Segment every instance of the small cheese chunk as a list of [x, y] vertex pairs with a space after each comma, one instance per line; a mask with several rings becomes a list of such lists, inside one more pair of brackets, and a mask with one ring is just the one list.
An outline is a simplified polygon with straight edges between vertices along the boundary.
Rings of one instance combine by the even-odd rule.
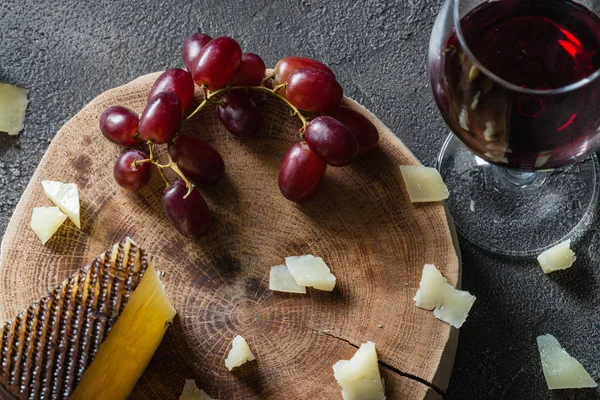
[[480, 72], [479, 68], [477, 66], [473, 65], [470, 69], [469, 74], [469, 82], [473, 82], [479, 76]]
[[31, 223], [31, 227], [43, 244], [45, 244], [52, 237], [68, 217], [57, 207], [37, 207], [39, 208], [34, 208]]
[[383, 381], [380, 375], [377, 356], [374, 343], [370, 341], [362, 344], [353, 357], [349, 360], [341, 360], [333, 365], [334, 376], [338, 383], [342, 388], [342, 395], [344, 400], [385, 400]]
[[419, 166], [400, 166], [405, 185], [410, 197], [411, 202], [435, 202], [447, 199], [449, 195], [448, 190], [441, 177], [438, 171], [434, 168]]
[[60, 208], [79, 229], [81, 228], [80, 221], [80, 205], [78, 191], [76, 184], [72, 183], [66, 184], [61, 182], [49, 181], [41, 181], [46, 195], [56, 206]]
[[26, 110], [28, 105], [28, 96], [29, 90], [17, 86], [4, 83], [0, 83], [0, 132], [5, 132], [11, 135], [17, 135], [23, 128]]
[[286, 257], [285, 261], [290, 273], [296, 282], [297, 284], [314, 288], [319, 290], [330, 291], [334, 289], [336, 281], [336, 277], [331, 273], [329, 268], [321, 257], [316, 257], [312, 255], [304, 255], [300, 256], [294, 256]]
[[541, 253], [537, 258], [538, 262], [542, 269], [546, 274], [559, 270], [563, 270], [571, 267], [576, 259], [575, 253], [570, 248], [570, 240], [567, 240]]
[[461, 127], [462, 128], [467, 131], [469, 131], [469, 123], [470, 125], [468, 113], [466, 106], [463, 106], [463, 107], [459, 116], [459, 123]]
[[239, 335], [236, 335], [232, 342], [232, 347], [225, 362], [225, 364], [229, 371], [236, 367], [240, 366], [248, 361], [256, 360], [248, 345], [245, 339]]
[[417, 307], [428, 310], [434, 310], [434, 316], [439, 319], [459, 329], [465, 321], [471, 308], [477, 298], [466, 291], [458, 290], [450, 285], [447, 280], [435, 266], [431, 264], [425, 264], [419, 289], [414, 298]]
[[275, 291], [285, 292], [292, 293], [300, 293], [305, 294], [306, 290], [305, 286], [298, 285], [289, 271], [287, 265], [279, 265], [271, 267], [270, 274], [269, 286], [270, 290]]
[[549, 389], [593, 388], [598, 386], [589, 374], [577, 360], [569, 355], [554, 336], [547, 334], [536, 338], [540, 354], [543, 371]]
[[183, 393], [180, 395], [179, 400], [214, 400], [209, 396], [202, 390], [197, 387], [193, 379], [185, 379], [185, 385], [183, 389]]

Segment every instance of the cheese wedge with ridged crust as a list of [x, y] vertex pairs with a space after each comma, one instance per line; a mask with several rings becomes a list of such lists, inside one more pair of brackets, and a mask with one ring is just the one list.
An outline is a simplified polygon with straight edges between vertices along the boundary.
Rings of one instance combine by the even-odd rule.
[[130, 239], [126, 238], [69, 278], [51, 292], [0, 328], [0, 387], [18, 399], [36, 398], [69, 399], [125, 399], [129, 395], [170, 325], [176, 313], [167, 297], [151, 256], [141, 249]]

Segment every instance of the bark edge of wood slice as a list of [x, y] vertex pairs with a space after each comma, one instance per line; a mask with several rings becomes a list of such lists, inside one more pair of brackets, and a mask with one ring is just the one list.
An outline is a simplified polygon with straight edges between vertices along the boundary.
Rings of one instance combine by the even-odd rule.
[[[0, 324], [8, 320], [127, 234], [155, 256], [169, 295], [179, 314], [131, 396], [135, 399], [177, 399], [187, 378], [191, 378], [212, 397], [220, 399], [341, 398], [340, 389], [334, 379], [332, 365], [340, 359], [349, 359], [363, 341], [375, 341], [388, 399], [440, 398], [447, 387], [455, 355], [458, 331], [433, 317], [433, 313], [416, 308], [412, 299], [418, 289], [423, 263], [435, 263], [452, 285], [460, 286], [460, 255], [443, 203], [411, 204], [404, 188], [398, 164], [419, 165], [417, 159], [375, 116], [347, 97], [344, 104], [364, 114], [379, 128], [380, 147], [374, 154], [346, 168], [329, 168], [318, 196], [299, 206], [284, 199], [277, 188], [277, 171], [283, 154], [297, 138], [299, 123], [279, 100], [262, 94], [252, 95], [261, 110], [264, 125], [256, 138], [240, 140], [226, 132], [209, 106], [182, 128], [185, 133], [196, 134], [216, 148], [226, 161], [226, 177], [215, 186], [200, 189], [216, 218], [208, 236], [196, 241], [184, 239], [168, 224], [159, 199], [164, 185], [155, 170], [149, 186], [136, 194], [120, 189], [112, 177], [113, 164], [121, 149], [104, 138], [98, 128], [100, 113], [110, 105], [125, 105], [141, 115], [151, 86], [159, 73], [146, 75], [98, 96], [60, 129], [39, 165], [16, 208], [2, 241], [0, 257]], [[284, 263], [284, 256], [307, 254], [322, 256], [338, 279], [332, 293], [308, 289], [306, 296], [273, 292], [267, 288], [270, 266]], [[45, 196], [40, 182], [45, 179], [76, 183], [80, 190], [82, 230], [67, 221], [44, 247], [29, 227], [32, 208], [53, 205]], [[257, 359], [229, 372], [223, 363], [236, 333], [246, 338]]]

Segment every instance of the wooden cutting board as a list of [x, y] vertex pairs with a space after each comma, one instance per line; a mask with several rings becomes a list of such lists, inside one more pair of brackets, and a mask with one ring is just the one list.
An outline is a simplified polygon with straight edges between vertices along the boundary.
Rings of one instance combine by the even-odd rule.
[[[99, 114], [110, 105], [124, 105], [141, 114], [156, 73], [101, 94], [62, 127], [52, 142], [16, 208], [2, 241], [0, 259], [0, 323], [8, 320], [127, 234], [156, 257], [158, 268], [165, 272], [164, 283], [179, 314], [133, 393], [135, 399], [177, 399], [186, 378], [194, 378], [198, 386], [217, 399], [341, 399], [340, 389], [333, 378], [332, 365], [340, 359], [349, 359], [363, 341], [375, 341], [388, 399], [438, 398], [447, 386], [456, 350], [457, 331], [414, 305], [413, 298], [417, 290], [424, 262], [437, 264], [453, 286], [460, 283], [460, 263], [443, 204], [411, 204], [402, 182], [398, 164], [418, 165], [416, 158], [378, 119], [347, 97], [344, 103], [366, 115], [379, 129], [382, 145], [373, 155], [346, 168], [329, 168], [321, 190], [315, 198], [299, 206], [282, 198], [277, 187], [277, 173], [283, 154], [297, 138], [299, 123], [278, 100], [262, 94], [254, 96], [263, 113], [264, 125], [257, 138], [242, 141], [227, 133], [211, 108], [203, 111], [184, 126], [183, 131], [197, 135], [214, 146], [226, 161], [226, 177], [214, 187], [201, 190], [216, 218], [208, 236], [196, 241], [184, 239], [170, 226], [163, 213], [159, 197], [164, 185], [155, 172], [149, 186], [137, 194], [120, 189], [112, 177], [113, 164], [121, 149], [105, 140], [98, 129]], [[333, 293], [308, 290], [306, 296], [272, 292], [268, 288], [269, 267], [284, 262], [284, 256], [310, 254], [322, 256], [338, 279]], [[44, 247], [29, 227], [33, 207], [50, 205], [39, 182], [46, 179], [78, 183], [82, 209], [82, 230], [67, 221]], [[223, 363], [235, 334], [245, 336], [257, 359], [229, 373]]]

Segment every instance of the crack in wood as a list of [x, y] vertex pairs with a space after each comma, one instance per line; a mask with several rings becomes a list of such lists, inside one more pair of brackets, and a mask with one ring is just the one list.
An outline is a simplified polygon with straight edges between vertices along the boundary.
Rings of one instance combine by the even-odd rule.
[[348, 340], [329, 333], [330, 332], [326, 330], [324, 331], [314, 331], [316, 332], [342, 341], [345, 342], [355, 348], [358, 349], [359, 347], [352, 343]]
[[[445, 396], [445, 392], [436, 385], [418, 376], [404, 372], [378, 359], [378, 364], [382, 367], [390, 371], [399, 375], [418, 382], [423, 384], [433, 390], [441, 396]], [[326, 330], [321, 331], [312, 329], [314, 332], [342, 341], [357, 349], [360, 347], [358, 346], [348, 340], [341, 337], [335, 335]]]

